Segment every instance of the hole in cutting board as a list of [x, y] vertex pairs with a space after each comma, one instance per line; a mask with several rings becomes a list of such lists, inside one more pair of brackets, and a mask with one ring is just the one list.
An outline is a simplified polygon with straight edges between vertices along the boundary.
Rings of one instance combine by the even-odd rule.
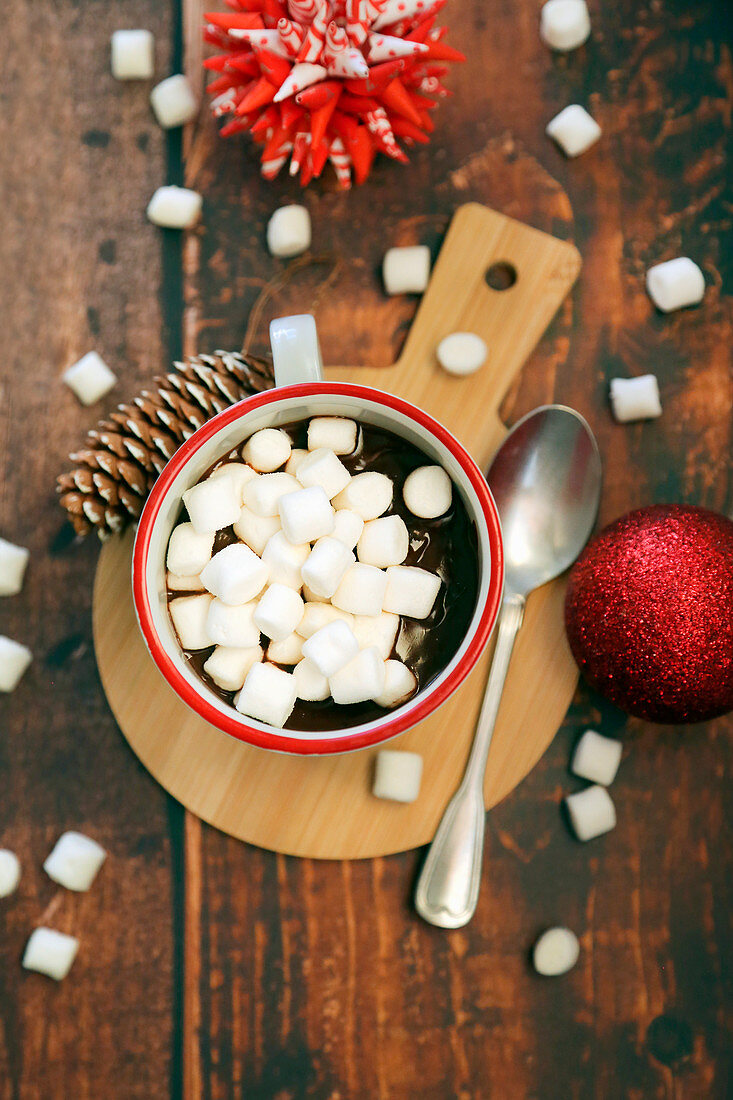
[[503, 291], [508, 289], [516, 283], [518, 276], [516, 268], [510, 263], [506, 261], [497, 261], [488, 268], [485, 274], [485, 281], [490, 288], [497, 291]]

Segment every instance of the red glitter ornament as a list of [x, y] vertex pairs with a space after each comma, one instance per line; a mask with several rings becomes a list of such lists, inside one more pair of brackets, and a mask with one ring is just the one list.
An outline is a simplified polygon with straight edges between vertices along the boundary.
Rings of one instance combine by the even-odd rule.
[[203, 62], [216, 75], [208, 87], [215, 117], [232, 116], [220, 130], [223, 137], [248, 130], [262, 147], [262, 176], [272, 180], [289, 160], [291, 176], [299, 173], [303, 187], [320, 174], [330, 161], [342, 189], [366, 180], [377, 152], [406, 164], [408, 158], [401, 144], [426, 143], [434, 126], [429, 113], [448, 92], [442, 83], [450, 62], [463, 61], [466, 57], [443, 41], [447, 28], [436, 26], [436, 16], [447, 0], [226, 0], [231, 13], [206, 13], [205, 40], [223, 52]]
[[587, 682], [627, 713], [655, 722], [686, 723], [707, 720], [733, 709], [733, 522], [721, 515], [701, 508], [679, 505], [659, 505], [631, 512], [608, 526], [589, 544], [570, 573], [565, 609], [566, 628], [572, 652]]

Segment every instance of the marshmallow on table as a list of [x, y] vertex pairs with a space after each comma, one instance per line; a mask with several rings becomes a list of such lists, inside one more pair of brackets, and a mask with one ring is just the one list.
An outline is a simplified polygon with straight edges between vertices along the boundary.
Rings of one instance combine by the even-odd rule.
[[333, 506], [337, 509], [347, 509], [355, 512], [365, 521], [376, 519], [389, 508], [393, 497], [393, 485], [390, 478], [378, 471], [366, 471], [352, 477], [348, 484], [333, 500]]
[[316, 595], [327, 598], [333, 596], [347, 570], [355, 563], [354, 553], [340, 541], [332, 537], [326, 536], [316, 542], [301, 570], [302, 580]]
[[46, 927], [39, 927], [34, 930], [28, 940], [22, 961], [23, 967], [46, 975], [56, 980], [61, 980], [66, 977], [78, 952], [79, 942], [77, 938]]
[[359, 645], [350, 627], [343, 620], [334, 620], [315, 632], [303, 644], [303, 656], [307, 659], [325, 676], [329, 678], [351, 661], [359, 651]]
[[345, 574], [332, 598], [332, 602], [335, 607], [354, 615], [374, 616], [382, 612], [387, 584], [387, 574], [376, 567], [356, 562]]
[[383, 260], [383, 278], [385, 290], [388, 295], [397, 295], [407, 293], [423, 293], [428, 285], [430, 273], [430, 252], [427, 246], [420, 246], [396, 247], [387, 250]]
[[270, 538], [281, 529], [279, 516], [262, 517], [257, 515], [245, 506], [241, 510], [238, 520], [233, 525], [233, 529], [238, 538], [245, 543], [257, 554], [261, 556]]
[[267, 428], [255, 432], [244, 445], [242, 453], [244, 460], [260, 473], [273, 472], [285, 464], [290, 456], [292, 448], [289, 436], [283, 430]]
[[283, 495], [278, 502], [278, 508], [283, 533], [288, 540], [295, 545], [312, 542], [331, 533], [334, 527], [334, 512], [327, 495], [321, 486], [317, 485], [309, 488], [300, 488], [296, 491]]
[[622, 757], [622, 743], [615, 739], [609, 738], [589, 729], [584, 732], [577, 744], [572, 758], [571, 769], [573, 773], [583, 778], [606, 787], [612, 783], [616, 775]]
[[214, 533], [233, 524], [239, 519], [242, 506], [240, 491], [232, 478], [223, 477], [211, 478], [197, 484], [184, 492], [182, 498], [194, 530], [198, 534], [202, 535]]
[[166, 129], [177, 127], [189, 122], [195, 117], [198, 108], [196, 98], [189, 82], [183, 74], [175, 74], [165, 79], [155, 86], [150, 93], [150, 102], [159, 125]]
[[354, 549], [364, 528], [364, 521], [357, 513], [347, 509], [338, 509], [335, 514], [332, 536], [342, 542], [350, 549]]
[[198, 534], [191, 522], [179, 524], [172, 532], [168, 545], [166, 560], [168, 570], [172, 573], [184, 577], [197, 576], [211, 559], [215, 535], [214, 531]]
[[255, 598], [261, 591], [268, 579], [269, 573], [267, 564], [262, 560], [246, 545], [236, 542], [225, 547], [214, 556], [201, 573], [201, 579], [206, 589], [225, 604], [236, 605], [244, 604]]
[[183, 576], [168, 571], [166, 577], [166, 583], [169, 590], [173, 592], [200, 592], [204, 591], [204, 587], [198, 575]]
[[145, 29], [120, 29], [111, 34], [111, 74], [118, 80], [150, 80], [154, 74], [154, 38], [152, 33]]
[[547, 0], [542, 9], [540, 20], [540, 37], [551, 49], [561, 52], [571, 51], [584, 43], [589, 36], [591, 28], [589, 13], [585, 0]]
[[697, 264], [688, 257], [679, 257], [654, 266], [647, 271], [646, 278], [647, 290], [657, 308], [664, 312], [669, 312], [698, 303], [702, 300], [705, 290], [705, 282], [703, 273]]
[[0, 596], [9, 596], [21, 592], [25, 572], [29, 558], [29, 553], [28, 549], [18, 546], [0, 537]]
[[21, 864], [16, 854], [8, 849], [1, 848], [0, 851], [0, 899], [9, 896], [16, 890], [20, 880], [21, 874]]
[[284, 495], [299, 491], [302, 487], [295, 477], [282, 471], [262, 474], [245, 485], [243, 492], [243, 503], [246, 507], [257, 515], [264, 517], [272, 517], [278, 515], [278, 505], [280, 500]]
[[307, 436], [309, 451], [325, 448], [331, 450], [337, 455], [351, 454], [355, 450], [358, 430], [355, 420], [333, 416], [313, 417], [309, 422]]
[[282, 530], [278, 530], [268, 541], [262, 555], [262, 561], [268, 566], [270, 582], [284, 584], [296, 590], [300, 589], [302, 585], [301, 570], [310, 553], [310, 547], [307, 543], [302, 545], [295, 545], [288, 540]]
[[284, 471], [293, 476], [297, 476], [297, 472], [302, 461], [309, 453], [306, 449], [293, 448], [291, 452], [290, 456], [285, 466]]
[[476, 372], [486, 361], [488, 350], [484, 341], [476, 334], [469, 332], [455, 332], [444, 337], [438, 345], [436, 351], [436, 356], [441, 367], [449, 373], [458, 376], [465, 376]]
[[273, 641], [282, 641], [295, 631], [303, 616], [304, 610], [304, 603], [298, 592], [291, 587], [278, 583], [272, 583], [265, 591], [256, 606], [254, 621], [260, 631]]
[[390, 659], [385, 661], [385, 680], [382, 692], [375, 697], [374, 701], [381, 706], [390, 708], [400, 705], [408, 700], [414, 694], [417, 687], [417, 680], [414, 674], [405, 664], [400, 661]]
[[334, 702], [340, 705], [347, 705], [373, 699], [384, 691], [385, 679], [385, 663], [376, 646], [361, 650], [345, 665], [329, 677], [329, 686]]
[[152, 223], [164, 228], [183, 229], [192, 227], [199, 219], [202, 207], [202, 196], [194, 190], [173, 185], [166, 185], [158, 188], [154, 193], [149, 201], [146, 211], [147, 217]]
[[330, 695], [329, 680], [322, 674], [314, 664], [307, 659], [303, 659], [294, 667], [293, 674], [296, 684], [297, 697], [305, 701], [325, 701]]
[[308, 210], [301, 205], [291, 204], [277, 209], [270, 217], [267, 228], [267, 248], [273, 256], [284, 258], [292, 257], [307, 251], [311, 244], [311, 220]]
[[586, 841], [606, 833], [616, 826], [616, 818], [615, 807], [605, 787], [598, 785], [594, 785], [582, 791], [566, 796], [565, 802], [573, 829], [579, 840]]
[[102, 398], [113, 388], [117, 381], [115, 375], [96, 351], [91, 351], [66, 369], [62, 375], [62, 380], [72, 390], [83, 405], [90, 406]]
[[581, 105], [573, 104], [564, 109], [547, 124], [546, 133], [558, 144], [568, 157], [575, 157], [583, 153], [599, 139], [602, 131], [598, 124]]
[[177, 597], [169, 602], [169, 611], [172, 622], [182, 648], [188, 650], [197, 650], [206, 648], [213, 644], [209, 636], [207, 627], [208, 613], [213, 597], [207, 593], [199, 595]]
[[349, 627], [353, 627], [354, 616], [335, 607], [329, 603], [319, 603], [310, 602], [306, 603], [303, 617], [297, 628], [297, 634], [306, 639], [328, 624], [339, 620], [346, 623]]
[[610, 383], [610, 399], [614, 416], [617, 421], [622, 422], [656, 418], [661, 415], [662, 410], [657, 379], [654, 375], [649, 374], [630, 379], [613, 378]]
[[400, 626], [400, 619], [398, 615], [384, 612], [372, 616], [354, 615], [352, 629], [361, 649], [376, 646], [385, 662], [393, 650]]
[[260, 638], [260, 628], [255, 624], [254, 613], [257, 605], [254, 600], [240, 605], [229, 605], [215, 598], [209, 605], [206, 623], [206, 632], [209, 638], [209, 644], [245, 649], [258, 645]]
[[72, 891], [83, 892], [89, 890], [107, 855], [106, 850], [94, 840], [77, 831], [67, 831], [61, 835], [42, 866], [52, 880]]
[[406, 525], [399, 515], [392, 515], [368, 521], [365, 525], [357, 544], [357, 554], [360, 562], [380, 568], [401, 564], [406, 558], [409, 548], [409, 535]]
[[0, 635], [0, 692], [8, 693], [14, 690], [30, 664], [32, 659], [32, 653], [26, 646], [6, 636]]
[[266, 652], [266, 658], [268, 662], [281, 665], [294, 666], [302, 660], [302, 648], [304, 639], [298, 633], [294, 632], [279, 641], [271, 641]]
[[433, 519], [446, 513], [452, 504], [452, 482], [445, 470], [441, 466], [433, 465], [420, 467], [412, 471], [405, 480], [403, 487], [403, 497], [405, 504], [412, 514], [420, 518]]
[[544, 976], [558, 976], [567, 972], [576, 964], [579, 956], [580, 946], [576, 935], [569, 929], [562, 927], [554, 927], [545, 931], [536, 942], [533, 949], [533, 964], [537, 972]]
[[247, 675], [244, 685], [235, 700], [235, 707], [242, 713], [277, 728], [282, 728], [292, 712], [296, 698], [296, 688], [294, 676], [271, 664], [259, 663], [254, 664]]
[[386, 590], [383, 602], [383, 610], [417, 619], [424, 619], [430, 614], [442, 582], [438, 576], [419, 567], [393, 566], [386, 569]]
[[406, 803], [414, 802], [419, 795], [423, 766], [422, 756], [415, 753], [393, 750], [381, 750], [377, 754], [372, 792], [376, 797]]
[[229, 691], [239, 691], [242, 687], [247, 676], [253, 665], [263, 661], [263, 652], [262, 647], [258, 644], [253, 646], [243, 647], [218, 646], [204, 664], [203, 669], [222, 690]]
[[350, 474], [333, 450], [326, 448], [319, 448], [310, 452], [298, 465], [297, 479], [306, 488], [320, 486], [324, 491], [329, 500], [333, 498], [347, 486], [351, 478]]

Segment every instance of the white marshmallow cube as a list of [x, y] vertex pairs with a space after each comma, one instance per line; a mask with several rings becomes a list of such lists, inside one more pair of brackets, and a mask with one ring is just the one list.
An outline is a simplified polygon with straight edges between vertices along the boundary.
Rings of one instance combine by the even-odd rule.
[[404, 803], [413, 803], [419, 794], [423, 768], [423, 759], [419, 754], [395, 750], [381, 750], [377, 754], [372, 792], [378, 798], [387, 799]]
[[385, 661], [385, 678], [383, 691], [373, 699], [378, 705], [388, 708], [395, 707], [404, 703], [414, 694], [417, 687], [417, 680], [413, 672], [401, 661], [390, 659]]
[[307, 209], [301, 205], [293, 204], [276, 209], [270, 218], [267, 227], [267, 248], [273, 256], [284, 258], [292, 257], [307, 251], [311, 244], [312, 235], [310, 214]]
[[436, 356], [441, 367], [447, 372], [456, 376], [465, 376], [475, 373], [486, 361], [488, 350], [484, 341], [476, 334], [469, 332], [454, 332], [443, 338], [438, 345], [436, 351]]
[[409, 548], [409, 534], [406, 526], [400, 515], [392, 515], [368, 521], [365, 525], [357, 544], [357, 554], [360, 562], [381, 568], [402, 563], [406, 558]]
[[41, 927], [34, 930], [28, 940], [22, 961], [23, 967], [46, 975], [56, 980], [61, 980], [67, 976], [77, 954], [79, 946], [79, 939], [46, 927]]
[[657, 379], [652, 373], [629, 379], [615, 378], [610, 381], [610, 397], [613, 414], [618, 422], [627, 422], [660, 417], [662, 410]]
[[333, 606], [354, 615], [375, 616], [382, 611], [387, 585], [387, 574], [376, 567], [361, 563], [356, 563], [345, 574], [332, 598]]
[[244, 486], [250, 481], [258, 476], [254, 469], [243, 462], [229, 462], [223, 464], [215, 469], [209, 476], [208, 480], [220, 478], [226, 478], [231, 479], [239, 496], [240, 504], [243, 503], [244, 495]]
[[319, 448], [312, 451], [299, 463], [297, 476], [300, 483], [305, 487], [321, 486], [330, 500], [343, 490], [350, 481], [351, 476], [346, 468], [333, 451], [327, 448]]
[[424, 619], [430, 614], [442, 582], [438, 576], [419, 567], [393, 566], [386, 570], [386, 590], [383, 603], [383, 610], [417, 619]]
[[602, 132], [600, 126], [581, 105], [573, 104], [564, 109], [550, 121], [546, 128], [546, 132], [560, 147], [568, 157], [575, 157], [581, 154], [591, 147], [600, 137]]
[[26, 646], [6, 636], [0, 635], [0, 692], [8, 693], [14, 690], [30, 664], [32, 659], [32, 653]]
[[233, 529], [238, 538], [245, 543], [257, 554], [261, 556], [270, 538], [281, 529], [279, 516], [262, 517], [257, 515], [245, 506], [241, 510], [238, 520], [233, 524]]
[[353, 627], [354, 617], [328, 603], [320, 603], [308, 602], [305, 606], [304, 614], [296, 632], [305, 639], [309, 638], [323, 627], [331, 623], [339, 620], [346, 623], [349, 627]]
[[269, 573], [267, 564], [262, 560], [246, 545], [238, 543], [227, 546], [214, 555], [201, 574], [201, 579], [206, 589], [225, 604], [234, 605], [244, 604], [255, 598], [261, 591], [268, 579]]
[[214, 533], [235, 523], [239, 518], [242, 506], [240, 492], [233, 479], [226, 477], [219, 477], [200, 482], [184, 492], [182, 498], [189, 515], [194, 531], [201, 535]]
[[430, 252], [427, 246], [395, 247], [388, 250], [383, 258], [383, 279], [385, 290], [388, 295], [396, 295], [408, 293], [423, 293], [427, 288], [430, 275]]
[[215, 535], [213, 531], [201, 534], [197, 533], [192, 523], [180, 523], [171, 534], [167, 550], [166, 563], [169, 571], [182, 577], [197, 576], [211, 559]]
[[323, 701], [330, 697], [330, 689], [328, 680], [317, 668], [314, 664], [307, 659], [303, 659], [294, 667], [293, 674], [296, 684], [297, 697], [305, 701]]
[[93, 839], [75, 831], [67, 831], [61, 835], [42, 866], [52, 880], [72, 891], [83, 892], [89, 890], [107, 855], [106, 850]]
[[285, 466], [285, 472], [296, 477], [300, 464], [309, 453], [306, 449], [293, 448], [291, 452], [290, 456]]
[[574, 750], [571, 765], [573, 773], [583, 778], [606, 787], [612, 783], [617, 773], [622, 754], [622, 743], [618, 740], [606, 737], [593, 730], [588, 729], [583, 733]]
[[210, 604], [207, 615], [206, 630], [211, 644], [242, 649], [250, 648], [259, 644], [260, 638], [260, 631], [254, 620], [254, 614], [257, 604], [254, 600], [240, 605], [229, 605], [215, 598]]
[[288, 461], [292, 448], [290, 439], [286, 432], [278, 429], [267, 428], [255, 432], [249, 439], [244, 446], [242, 454], [244, 459], [256, 470], [262, 473], [276, 471]]
[[302, 487], [295, 477], [281, 471], [261, 475], [251, 481], [244, 487], [243, 502], [246, 507], [257, 515], [264, 517], [272, 517], [278, 515], [278, 505], [281, 498], [285, 495], [299, 491]]
[[96, 351], [91, 351], [66, 369], [62, 375], [62, 380], [71, 389], [82, 404], [86, 406], [90, 406], [102, 398], [115, 386], [117, 379], [115, 375]]
[[172, 592], [204, 592], [204, 587], [198, 575], [184, 576], [167, 571], [166, 582], [168, 589]]
[[699, 303], [703, 298], [705, 290], [705, 282], [703, 273], [699, 266], [689, 257], [679, 257], [654, 266], [647, 271], [646, 278], [647, 290], [657, 308], [664, 312], [669, 312]]
[[292, 712], [296, 698], [296, 687], [293, 675], [271, 664], [259, 663], [253, 665], [248, 674], [243, 687], [235, 700], [236, 709], [244, 714], [277, 728], [282, 728]]
[[229, 691], [240, 691], [251, 668], [263, 660], [263, 649], [258, 645], [243, 647], [218, 646], [204, 664], [203, 669], [222, 690]]
[[303, 656], [313, 663], [320, 673], [330, 679], [337, 671], [345, 666], [359, 651], [358, 643], [350, 627], [343, 620], [335, 620], [320, 628], [303, 643]]
[[616, 823], [615, 807], [605, 787], [598, 785], [594, 785], [582, 791], [569, 795], [564, 800], [574, 832], [579, 840], [586, 841], [606, 833], [615, 827]]
[[302, 568], [302, 580], [316, 595], [326, 598], [333, 596], [347, 570], [355, 563], [354, 553], [341, 542], [333, 537], [325, 536], [317, 541]]
[[198, 108], [196, 98], [189, 82], [183, 74], [175, 74], [163, 80], [153, 88], [150, 94], [150, 102], [159, 125], [165, 129], [181, 126], [190, 121], [195, 117]]
[[299, 594], [292, 587], [273, 582], [266, 590], [256, 606], [254, 620], [260, 631], [273, 641], [282, 641], [296, 630], [303, 616], [304, 604]]
[[589, 13], [585, 0], [548, 0], [541, 9], [540, 24], [540, 37], [551, 49], [561, 52], [566, 52], [577, 48], [585, 42], [590, 34], [591, 27]]
[[576, 935], [569, 929], [562, 927], [555, 927], [547, 930], [538, 938], [533, 949], [533, 964], [537, 972], [544, 976], [559, 976], [569, 971], [577, 962], [580, 950], [580, 945]]
[[308, 424], [307, 438], [309, 452], [323, 448], [331, 450], [337, 455], [344, 455], [351, 454], [356, 446], [358, 428], [356, 423], [353, 419], [331, 416], [313, 417]]
[[166, 185], [158, 188], [152, 196], [146, 209], [146, 215], [152, 223], [161, 227], [175, 229], [184, 229], [192, 227], [199, 219], [202, 208], [202, 196], [194, 190], [173, 185]]
[[347, 705], [374, 699], [384, 690], [385, 680], [385, 664], [377, 648], [372, 647], [358, 651], [357, 655], [329, 678], [329, 686], [334, 702], [340, 705]]
[[336, 509], [348, 509], [354, 511], [365, 521], [376, 519], [389, 508], [393, 497], [393, 485], [390, 478], [378, 471], [366, 471], [352, 477], [347, 486], [333, 499], [333, 504]]
[[21, 591], [25, 572], [29, 558], [29, 553], [28, 549], [16, 545], [0, 537], [0, 596], [8, 596], [17, 594]]
[[283, 533], [288, 540], [295, 545], [312, 542], [331, 533], [334, 527], [334, 511], [324, 490], [319, 486], [303, 488], [280, 497], [278, 507]]
[[188, 650], [197, 650], [209, 647], [213, 643], [208, 633], [207, 625], [209, 608], [213, 600], [212, 595], [206, 594], [178, 597], [170, 601], [169, 610], [172, 622], [182, 648]]
[[21, 878], [21, 864], [16, 854], [8, 849], [1, 848], [0, 851], [0, 899], [9, 896], [16, 890]]
[[118, 80], [150, 80], [154, 74], [154, 36], [148, 29], [120, 29], [111, 34], [111, 69], [113, 77]]
[[289, 666], [294, 666], [302, 660], [302, 648], [304, 639], [294, 631], [285, 638], [278, 641], [271, 641], [267, 648], [266, 659], [271, 663]]
[[376, 647], [385, 661], [389, 658], [394, 646], [400, 626], [400, 619], [398, 615], [382, 612], [373, 616], [354, 615], [352, 628], [361, 649]]
[[403, 487], [403, 497], [405, 504], [412, 514], [420, 518], [432, 519], [445, 514], [452, 505], [452, 482], [445, 470], [436, 464], [417, 468], [411, 472], [405, 480]]
[[338, 509], [335, 514], [332, 536], [342, 542], [350, 549], [354, 549], [364, 528], [364, 521], [357, 513], [347, 509]]
[[310, 547], [307, 543], [302, 545], [294, 545], [285, 536], [283, 531], [279, 529], [268, 541], [262, 555], [262, 561], [268, 566], [270, 582], [286, 585], [298, 591], [302, 585], [301, 570], [310, 553]]

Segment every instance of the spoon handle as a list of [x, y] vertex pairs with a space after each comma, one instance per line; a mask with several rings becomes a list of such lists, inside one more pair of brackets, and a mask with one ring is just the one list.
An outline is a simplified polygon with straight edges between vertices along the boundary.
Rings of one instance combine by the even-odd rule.
[[418, 880], [415, 901], [418, 913], [429, 923], [446, 928], [458, 928], [468, 923], [474, 913], [478, 899], [482, 861], [485, 817], [483, 782], [487, 759], [503, 689], [516, 636], [522, 622], [525, 604], [524, 596], [512, 594], [506, 597], [502, 605], [496, 647], [470, 756], [461, 785], [449, 803], [434, 838]]

